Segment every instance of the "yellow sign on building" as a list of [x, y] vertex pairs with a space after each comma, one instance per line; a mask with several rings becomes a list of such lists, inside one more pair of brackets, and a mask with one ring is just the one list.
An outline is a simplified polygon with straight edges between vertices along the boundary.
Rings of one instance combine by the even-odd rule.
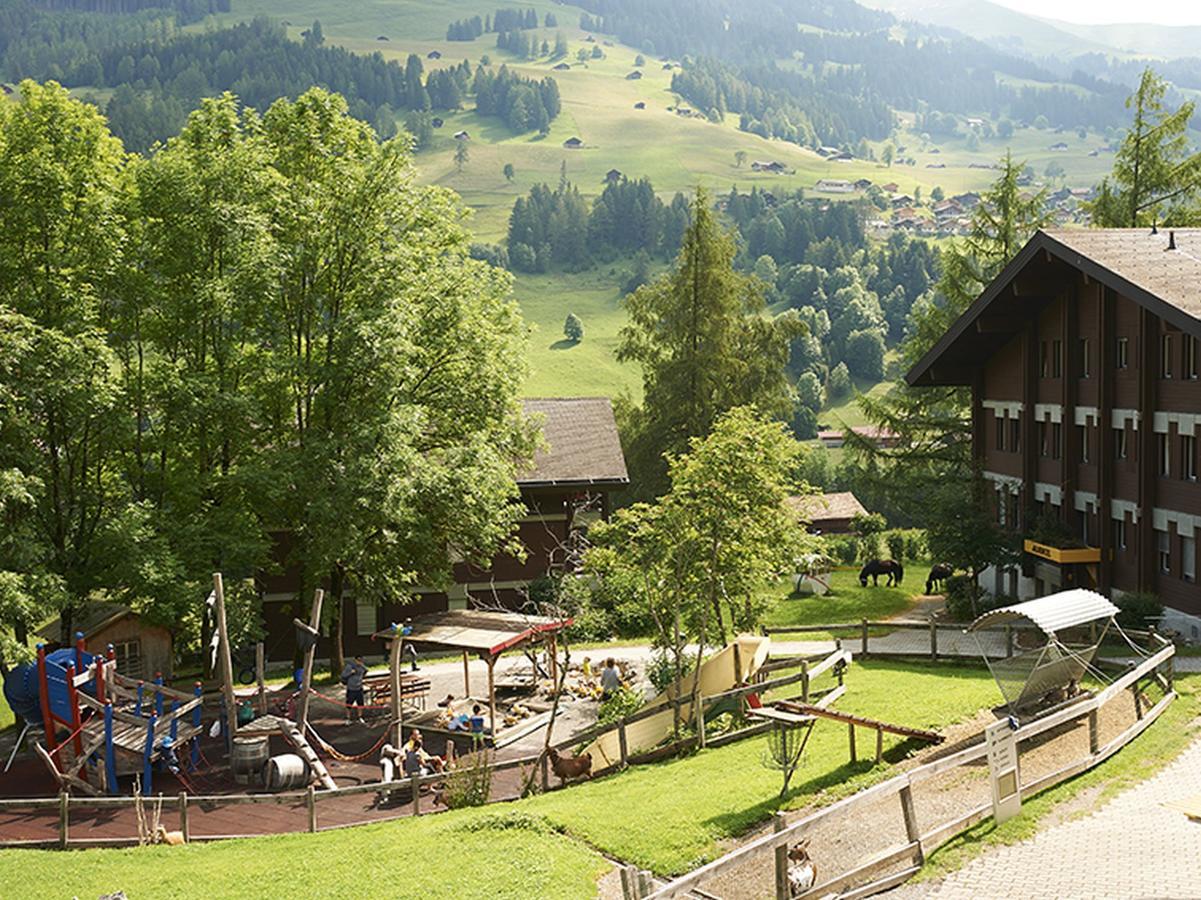
[[1060, 548], [1030, 540], [1024, 540], [1024, 551], [1057, 564], [1095, 563], [1100, 561], [1100, 549], [1091, 547], [1079, 548]]

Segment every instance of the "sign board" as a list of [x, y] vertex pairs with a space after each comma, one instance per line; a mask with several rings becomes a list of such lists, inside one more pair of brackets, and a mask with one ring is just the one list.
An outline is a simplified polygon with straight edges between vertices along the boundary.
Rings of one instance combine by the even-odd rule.
[[1000, 824], [1017, 815], [1021, 807], [1021, 797], [1019, 789], [1018, 754], [1015, 730], [1008, 719], [995, 723], [985, 728], [985, 739], [990, 776], [995, 822]]
[[1100, 548], [1059, 548], [1027, 539], [1023, 542], [1025, 552], [1040, 558], [1057, 564], [1064, 565], [1087, 563], [1095, 563], [1100, 561]]

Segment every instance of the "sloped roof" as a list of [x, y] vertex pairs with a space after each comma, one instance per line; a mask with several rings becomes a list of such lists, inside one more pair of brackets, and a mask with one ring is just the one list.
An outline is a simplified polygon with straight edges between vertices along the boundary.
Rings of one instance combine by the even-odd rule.
[[[88, 603], [75, 612], [72, 623], [73, 631], [83, 633], [86, 640], [110, 624], [130, 615], [137, 615], [129, 608], [120, 604], [98, 601]], [[36, 632], [38, 635], [49, 640], [59, 640], [61, 617], [56, 617]]]
[[535, 454], [532, 469], [518, 475], [518, 483], [524, 486], [570, 484], [592, 485], [599, 484], [626, 485], [629, 479], [610, 399], [601, 397], [579, 398], [539, 398], [522, 401], [525, 413], [541, 416], [543, 436], [546, 446]]
[[1082, 588], [1077, 588], [983, 613], [966, 630], [973, 631], [981, 628], [1005, 624], [1021, 619], [1030, 621], [1050, 636], [1063, 629], [1096, 621], [1104, 621], [1118, 614], [1119, 609], [1101, 594]]
[[[412, 617], [412, 630], [405, 640], [457, 649], [486, 653], [493, 656], [506, 650], [534, 640], [541, 634], [559, 631], [572, 624], [571, 620], [496, 611], [474, 610], [451, 610]], [[398, 632], [388, 627], [374, 636], [387, 640], [394, 638]]]
[[838, 519], [850, 519], [857, 515], [868, 513], [852, 492], [836, 492], [832, 493], [792, 496], [786, 501], [789, 507], [799, 513], [806, 521], [813, 522]]
[[[909, 385], [940, 385], [967, 384], [979, 361], [994, 351], [1018, 329], [1030, 311], [1008, 290], [1018, 275], [1042, 254], [1048, 259], [1063, 262], [1139, 304], [1183, 331], [1201, 337], [1201, 245], [1201, 228], [1164, 229], [1154, 233], [1148, 228], [1105, 229], [1068, 228], [1039, 230], [948, 331], [905, 376]], [[995, 304], [994, 312], [1013, 319], [1014, 331], [1010, 333], [975, 328], [977, 322]], [[1175, 249], [1169, 249], [1170, 234], [1174, 236]], [[944, 364], [947, 371], [935, 371]]]

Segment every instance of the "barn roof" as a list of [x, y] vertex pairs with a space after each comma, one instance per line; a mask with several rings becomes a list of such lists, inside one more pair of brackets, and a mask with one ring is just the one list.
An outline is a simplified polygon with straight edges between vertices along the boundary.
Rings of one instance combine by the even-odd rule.
[[806, 521], [813, 522], [838, 519], [850, 519], [857, 515], [866, 514], [866, 510], [852, 492], [836, 492], [832, 493], [792, 496], [786, 502], [789, 507], [800, 514]]
[[[1201, 227], [1154, 231], [1146, 228], [1104, 229], [1040, 229], [949, 330], [905, 376], [910, 385], [943, 385], [968, 384], [979, 363], [1019, 329], [1028, 309], [1011, 288], [1024, 270], [1042, 260], [1063, 262], [1139, 304], [1166, 321], [1188, 333], [1201, 337], [1201, 296], [1196, 289], [1201, 280]], [[1000, 326], [1007, 319], [1013, 325], [1011, 332]]]
[[967, 631], [973, 631], [987, 627], [1006, 624], [1022, 619], [1029, 620], [1050, 637], [1062, 629], [1098, 621], [1105, 621], [1118, 614], [1119, 609], [1101, 594], [1082, 588], [1076, 588], [1021, 603], [992, 610], [980, 616], [968, 626]]
[[[130, 615], [137, 615], [128, 607], [120, 604], [99, 601], [89, 603], [76, 611], [72, 623], [73, 631], [83, 633], [86, 640], [110, 625]], [[56, 617], [37, 631], [38, 635], [49, 640], [59, 640], [61, 617]]]
[[577, 398], [537, 398], [524, 400], [523, 405], [525, 413], [541, 416], [545, 447], [536, 452], [531, 469], [518, 475], [518, 483], [523, 486], [575, 484], [624, 486], [629, 480], [610, 399], [601, 397]]

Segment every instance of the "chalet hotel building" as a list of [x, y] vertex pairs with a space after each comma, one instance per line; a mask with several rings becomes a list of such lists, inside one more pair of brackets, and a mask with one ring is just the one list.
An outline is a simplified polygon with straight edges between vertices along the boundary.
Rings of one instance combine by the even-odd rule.
[[[1165, 604], [1165, 625], [1201, 639], [1201, 591], [1197, 583], [1197, 542], [1201, 521], [1198, 445], [1201, 421], [1201, 229], [1080, 229], [1039, 231], [906, 377], [911, 386], [971, 386], [973, 448], [998, 522], [1026, 537], [1022, 564], [1009, 570], [988, 570], [981, 579], [989, 590], [1026, 599], [1071, 586], [1090, 587], [1113, 597], [1132, 591], [1154, 591]], [[1057, 539], [1030, 539], [1037, 519], [1044, 536], [1047, 517], [1058, 523]]]

